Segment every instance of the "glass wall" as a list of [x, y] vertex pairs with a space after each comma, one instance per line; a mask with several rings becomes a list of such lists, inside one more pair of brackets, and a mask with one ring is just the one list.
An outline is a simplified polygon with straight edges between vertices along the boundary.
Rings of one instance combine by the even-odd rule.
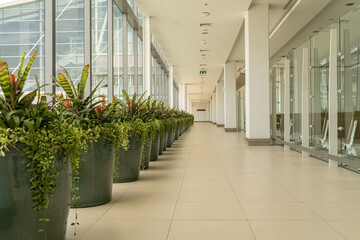
[[143, 91], [143, 43], [139, 36], [138, 38], [138, 93], [142, 93]]
[[44, 21], [44, 0], [39, 0], [28, 3], [12, 5], [8, 7], [0, 8], [0, 54], [1, 58], [8, 63], [10, 72], [16, 75], [18, 70], [21, 59], [24, 53], [26, 54], [26, 63], [37, 48], [38, 52], [36, 59], [33, 64], [31, 74], [25, 85], [24, 90], [29, 91], [36, 89], [35, 74], [38, 78], [42, 86], [44, 83], [44, 46], [45, 42]]
[[360, 104], [360, 31], [359, 27], [360, 16], [358, 12], [355, 10], [350, 12], [340, 19], [339, 23], [340, 46], [339, 46], [341, 54], [338, 59], [339, 69], [338, 73], [339, 99], [338, 119], [339, 125], [339, 152], [342, 156], [354, 161], [357, 165], [358, 170], [360, 167]]
[[128, 22], [128, 75], [127, 79], [128, 83], [128, 94], [132, 97], [135, 92], [135, 80], [136, 82], [135, 75], [135, 32], [131, 25]]
[[[103, 85], [108, 84], [108, 76], [112, 73], [114, 85], [114, 97], [122, 99], [122, 91], [125, 87], [130, 96], [137, 92], [142, 94], [144, 77], [143, 60], [143, 45], [141, 27], [142, 15], [133, 0], [123, 0], [118, 7], [119, 1], [111, 0], [91, 0], [87, 2], [83, 0], [57, 0], [53, 1], [33, 0], [26, 3], [22, 1], [12, 1], [0, 8], [0, 58], [8, 62], [11, 72], [16, 73], [21, 59], [25, 52], [27, 62], [34, 50], [38, 49], [38, 55], [33, 65], [30, 77], [25, 86], [25, 91], [31, 91], [36, 88], [35, 75], [37, 75], [41, 85], [52, 81], [50, 77], [45, 79], [45, 63], [54, 57], [55, 61], [54, 65], [56, 73], [61, 72], [60, 65], [66, 69], [76, 85], [80, 80], [81, 74], [85, 63], [91, 63], [91, 87], [93, 88], [103, 79]], [[168, 80], [167, 71], [167, 64], [154, 37], [152, 37], [151, 49], [153, 56], [153, 78], [151, 84], [151, 96], [168, 101], [168, 88], [166, 84]], [[53, 7], [55, 25], [52, 31], [45, 33], [45, 8], [46, 7]], [[46, 34], [55, 36], [55, 56], [45, 55], [45, 49], [52, 49], [53, 43], [49, 46], [45, 46], [45, 38]], [[113, 23], [108, 25], [108, 11], [112, 4]], [[127, 14], [122, 14], [121, 7], [129, 8], [125, 5], [129, 3], [134, 12], [128, 11]], [[109, 54], [108, 38], [113, 38], [113, 52]], [[108, 88], [102, 88], [96, 94], [103, 94], [108, 98]], [[90, 3], [91, 9], [86, 9], [85, 3]], [[109, 67], [109, 57], [112, 58], [113, 65]], [[86, 10], [91, 10], [91, 14], [85, 14]], [[91, 53], [90, 57], [85, 53]], [[108, 28], [112, 25], [112, 29]]]
[[284, 76], [285, 62], [285, 58], [281, 59], [283, 60], [277, 62], [274, 66], [271, 67], [270, 73], [270, 77], [273, 81], [273, 87], [275, 87], [276, 91], [275, 96], [276, 102], [275, 100], [276, 116], [276, 137], [282, 140], [284, 139]]
[[60, 66], [64, 66], [71, 77], [72, 75], [75, 86], [76, 86], [80, 80], [81, 75], [84, 65], [84, 5], [83, 0], [57, 0], [56, 3], [56, 66], [56, 72], [61, 72]]
[[[96, 86], [101, 80], [103, 80], [102, 84], [107, 84], [108, 80], [108, 71], [107, 67], [108, 61], [107, 62], [108, 48], [108, 29], [107, 25], [108, 21], [107, 16], [107, 8], [108, 10], [107, 1], [109, 0], [92, 0], [92, 86]], [[107, 95], [107, 88], [101, 88], [98, 93], [99, 95], [102, 94]]]
[[114, 3], [113, 16], [113, 53], [114, 51], [113, 57], [114, 57], [113, 61], [114, 83], [114, 96], [120, 99], [123, 99], [122, 88], [123, 90], [124, 84], [124, 73], [123, 69], [124, 65], [123, 36], [123, 16], [121, 12], [115, 4]]
[[311, 38], [310, 43], [310, 80], [309, 85], [310, 94], [309, 98], [310, 104], [310, 147], [314, 149], [328, 151], [328, 134], [329, 130], [328, 103], [329, 74], [329, 59], [330, 37], [330, 31], [324, 31]]

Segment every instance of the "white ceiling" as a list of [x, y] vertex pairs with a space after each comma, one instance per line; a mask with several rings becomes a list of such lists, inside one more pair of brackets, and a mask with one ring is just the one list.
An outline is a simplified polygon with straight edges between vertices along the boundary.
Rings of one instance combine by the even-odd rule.
[[[298, 0], [298, 4], [293, 7], [291, 11], [282, 9], [289, 0], [195, 0], [135, 0], [144, 16], [151, 16], [151, 30], [169, 64], [173, 66], [177, 82], [189, 84], [188, 91], [194, 99], [210, 99], [216, 83], [220, 80], [224, 65], [228, 60], [237, 61], [237, 68], [242, 68], [244, 64], [244, 55], [245, 49], [243, 24], [245, 13], [253, 4], [269, 3], [269, 32], [273, 33], [270, 39], [270, 56], [274, 55], [284, 45], [318, 13], [328, 4], [330, 0]], [[208, 35], [202, 35], [200, 23], [212, 23]], [[200, 64], [206, 64], [207, 76], [201, 79], [199, 72], [201, 68]], [[209, 49], [205, 60], [201, 56], [200, 49]], [[211, 13], [207, 18], [201, 14], [205, 11]], [[206, 45], [201, 44], [206, 39]]]

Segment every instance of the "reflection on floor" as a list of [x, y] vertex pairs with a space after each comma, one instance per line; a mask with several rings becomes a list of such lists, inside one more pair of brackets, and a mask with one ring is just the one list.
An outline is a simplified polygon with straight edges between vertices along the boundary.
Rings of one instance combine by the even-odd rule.
[[[152, 162], [149, 169], [141, 173], [140, 180], [132, 183], [114, 184], [113, 201], [106, 205], [78, 210], [80, 225], [77, 230], [77, 238], [72, 237], [73, 229], [69, 226], [67, 239], [96, 240], [240, 240], [333, 240], [337, 239], [360, 240], [360, 234], [360, 175], [341, 168], [329, 168], [326, 163], [312, 158], [305, 158], [293, 151], [285, 152], [283, 147], [249, 147], [245, 144], [244, 135], [240, 133], [225, 133], [223, 129], [208, 123], [197, 123], [156, 161]], [[72, 209], [69, 222], [73, 222], [74, 212]]]

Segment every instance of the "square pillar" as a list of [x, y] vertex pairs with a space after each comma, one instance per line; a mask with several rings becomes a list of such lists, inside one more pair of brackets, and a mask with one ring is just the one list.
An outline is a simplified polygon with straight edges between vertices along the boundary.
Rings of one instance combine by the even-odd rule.
[[272, 141], [270, 137], [270, 108], [269, 67], [269, 43], [268, 14], [269, 8], [268, 4], [261, 4], [257, 5], [253, 5], [246, 13], [245, 18], [245, 54], [246, 76], [246, 137], [249, 146], [260, 145], [271, 145]]
[[218, 82], [216, 88], [216, 114], [217, 112], [216, 118], [217, 126], [220, 127], [224, 127], [224, 94], [223, 90], [224, 86], [224, 82]]
[[236, 65], [235, 61], [230, 61], [225, 64], [224, 75], [224, 123], [225, 131], [228, 132], [237, 132], [236, 113]]
[[169, 103], [169, 107], [172, 108], [174, 107], [174, 91], [173, 93], [174, 86], [173, 88], [174, 84], [174, 79], [173, 68], [171, 65], [169, 73], [169, 79], [168, 83], [169, 95], [168, 93], [169, 100], [168, 98], [169, 102], [167, 103]]
[[185, 100], [186, 102], [185, 86], [184, 84], [179, 84], [179, 90], [178, 94], [179, 102], [178, 106], [179, 110], [183, 110], [186, 111]]
[[216, 101], [216, 90], [215, 90], [212, 95], [212, 115], [213, 123], [216, 124], [217, 124], [217, 116]]

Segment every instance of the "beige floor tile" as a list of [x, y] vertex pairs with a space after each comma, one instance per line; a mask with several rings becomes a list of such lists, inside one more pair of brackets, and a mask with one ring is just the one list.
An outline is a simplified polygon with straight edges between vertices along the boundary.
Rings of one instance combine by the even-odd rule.
[[166, 240], [170, 225], [170, 221], [160, 221], [156, 220], [148, 221], [113, 220], [112, 220], [101, 220], [95, 224], [80, 240]]
[[351, 194], [343, 190], [330, 188], [318, 188], [316, 187], [312, 189], [303, 189], [299, 190], [299, 189], [290, 190], [294, 195], [303, 201], [315, 201], [334, 202], [342, 203], [345, 202], [358, 202], [357, 198]]
[[171, 227], [169, 234], [168, 240], [231, 240], [255, 240], [248, 224], [246, 221], [173, 221]]
[[227, 189], [231, 190], [232, 188], [232, 187], [231, 183], [227, 180], [195, 180], [197, 181], [191, 180], [184, 180], [182, 184], [182, 189], [199, 189], [197, 190], [206, 189]]
[[261, 202], [257, 203], [249, 202], [245, 202], [240, 204], [248, 220], [321, 220], [318, 216], [306, 206], [302, 203], [294, 202], [272, 202], [268, 203]]
[[359, 240], [360, 238], [360, 230], [359, 232], [360, 221], [328, 221], [327, 223], [330, 225], [337, 231], [341, 234], [348, 240]]
[[240, 202], [298, 202], [299, 200], [292, 194], [289, 191], [285, 190], [274, 190], [244, 189], [237, 188], [235, 191], [236, 195]]
[[345, 240], [345, 238], [343, 237], [330, 226], [324, 222], [320, 221], [250, 221], [250, 225], [254, 233], [257, 240]]
[[123, 202], [120, 200], [117, 204], [112, 207], [101, 219], [110, 220], [108, 219], [115, 220], [147, 220], [151, 219], [160, 220], [165, 220], [172, 219], [173, 214], [175, 209], [175, 202], [143, 202], [135, 201]]
[[180, 190], [181, 189], [141, 189], [135, 190], [131, 189], [125, 193], [120, 199], [120, 203], [122, 201], [128, 201], [126, 202], [132, 201], [140, 203], [143, 202], [176, 202], [178, 198]]
[[322, 201], [320, 202], [306, 202], [306, 205], [322, 218], [322, 219], [327, 220], [349, 220], [351, 221], [356, 220], [360, 221], [360, 215], [359, 202], [352, 203], [348, 203], [344, 202], [345, 203], [327, 202]]
[[[66, 238], [66, 240], [78, 240], [82, 238], [99, 220], [97, 219], [82, 219], [78, 221], [79, 225], [77, 225], [76, 230], [74, 226], [71, 226], [71, 223], [75, 222], [70, 220], [72, 219], [69, 218], [69, 223], [67, 227]], [[76, 233], [76, 235], [73, 234]]]
[[230, 201], [237, 201], [236, 195], [234, 193], [231, 189], [186, 189], [188, 188], [180, 190], [179, 201]]
[[238, 202], [179, 202], [176, 207], [175, 213], [174, 215], [174, 219], [179, 220], [246, 220], [245, 216]]

